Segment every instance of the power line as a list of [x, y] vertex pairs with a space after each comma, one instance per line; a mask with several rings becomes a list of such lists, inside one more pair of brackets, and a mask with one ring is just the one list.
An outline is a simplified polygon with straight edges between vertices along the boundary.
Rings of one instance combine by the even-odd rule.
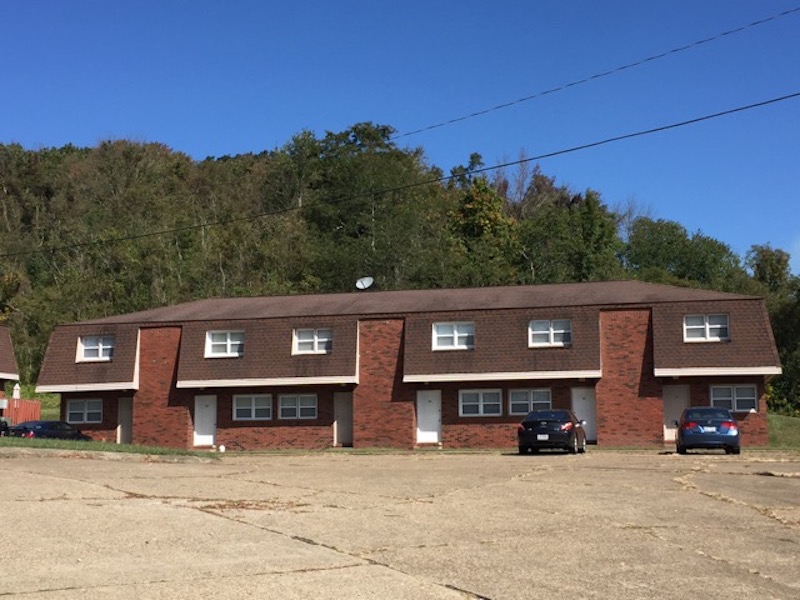
[[[800, 97], [800, 91], [778, 97], [670, 124], [620, 135], [593, 142], [583, 144], [522, 159], [472, 170], [470, 174], [487, 172], [572, 153], [621, 141], [687, 126], [722, 117], [775, 104]], [[300, 209], [294, 206], [286, 208], [240, 217], [126, 236], [66, 245], [12, 253], [1, 254], [0, 258], [6, 258], [51, 252], [55, 252], [135, 240], [231, 224], [237, 222], [248, 221], [277, 215]], [[402, 191], [418, 187], [441, 183], [455, 179], [459, 175], [448, 175], [394, 187], [348, 196], [342, 200], [351, 200]], [[306, 208], [317, 204], [306, 205]]]
[[782, 12], [718, 34], [654, 55], [581, 79], [574, 81], [485, 109], [410, 131], [396, 134], [391, 139], [400, 139], [457, 123], [481, 116], [519, 104], [606, 77], [682, 52], [719, 40], [723, 38], [778, 19], [800, 11], [800, 6]]

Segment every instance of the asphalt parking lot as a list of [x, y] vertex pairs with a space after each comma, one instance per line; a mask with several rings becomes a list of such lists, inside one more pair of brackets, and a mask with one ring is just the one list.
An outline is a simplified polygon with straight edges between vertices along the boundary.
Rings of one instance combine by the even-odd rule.
[[557, 597], [619, 599], [751, 598], [796, 600], [800, 595], [800, 455], [744, 451], [741, 456], [591, 450], [585, 455], [421, 452], [388, 454], [322, 453], [279, 455], [224, 455], [220, 461], [189, 459], [164, 462], [150, 458], [107, 454], [94, 457], [0, 448], [0, 516], [5, 542], [0, 550], [0, 598], [50, 599], [237, 598], [537, 599]]

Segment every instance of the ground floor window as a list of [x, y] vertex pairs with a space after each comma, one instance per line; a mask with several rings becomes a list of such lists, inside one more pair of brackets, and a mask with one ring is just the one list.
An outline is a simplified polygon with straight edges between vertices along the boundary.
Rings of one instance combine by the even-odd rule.
[[541, 389], [523, 389], [511, 390], [509, 400], [509, 415], [525, 415], [534, 410], [548, 410], [552, 408], [551, 397], [551, 390], [546, 387]]
[[234, 407], [233, 420], [270, 420], [272, 417], [272, 395], [236, 395], [233, 403]]
[[502, 395], [501, 390], [492, 389], [490, 390], [463, 390], [459, 391], [459, 416], [498, 416], [502, 414]]
[[317, 409], [318, 403], [316, 395], [283, 395], [279, 396], [279, 419], [317, 419]]
[[747, 412], [751, 410], [757, 410], [757, 391], [755, 385], [728, 385], [724, 386], [711, 386], [711, 405], [717, 407], [727, 408], [735, 412]]
[[101, 423], [103, 416], [103, 402], [99, 399], [77, 399], [75, 400], [69, 400], [67, 404], [67, 421], [70, 423]]

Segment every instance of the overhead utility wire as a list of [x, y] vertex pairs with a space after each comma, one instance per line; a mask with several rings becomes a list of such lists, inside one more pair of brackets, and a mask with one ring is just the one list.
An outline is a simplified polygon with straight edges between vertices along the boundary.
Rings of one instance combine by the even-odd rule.
[[794, 13], [800, 12], [800, 7], [796, 7], [777, 14], [715, 35], [707, 38], [626, 64], [604, 72], [600, 73], [511, 101], [465, 115], [414, 130], [395, 134], [391, 139], [397, 139], [407, 137], [457, 123], [503, 109], [599, 79], [654, 61], [697, 47], [746, 30]]
[[[486, 172], [563, 155], [612, 143], [678, 128], [725, 116], [758, 108], [800, 97], [800, 91], [763, 101], [679, 122], [630, 133], [518, 160], [472, 170], [470, 174]], [[128, 236], [91, 241], [80, 243], [5, 254], [1, 254], [0, 258], [5, 258], [50, 252], [54, 252], [134, 240], [229, 224], [241, 221], [254, 220], [296, 210], [300, 207], [293, 206], [282, 209], [240, 217], [175, 228], [149, 232]], [[386, 188], [349, 196], [344, 200], [351, 200], [364, 197], [370, 197], [453, 180], [460, 175], [448, 175], [390, 188]], [[316, 205], [312, 204], [305, 207]]]

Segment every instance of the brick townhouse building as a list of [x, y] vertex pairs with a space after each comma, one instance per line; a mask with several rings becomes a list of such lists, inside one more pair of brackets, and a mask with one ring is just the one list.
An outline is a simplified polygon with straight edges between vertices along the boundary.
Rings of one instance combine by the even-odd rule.
[[765, 387], [769, 378], [782, 372], [763, 299], [757, 297], [629, 281], [550, 285], [401, 291], [360, 291], [355, 293], [210, 299], [59, 326], [53, 330], [37, 384], [38, 391], [61, 393], [61, 416], [98, 440], [184, 448], [225, 446], [234, 450], [346, 446], [410, 448], [433, 444], [448, 448], [515, 447], [517, 424], [531, 408], [573, 408], [585, 422], [589, 440], [607, 446], [659, 446], [674, 439], [673, 419], [688, 405], [721, 405], [735, 410], [745, 446], [767, 443]]
[[19, 381], [18, 369], [10, 332], [9, 328], [5, 325], [0, 325], [0, 417], [5, 417], [8, 409], [8, 400], [5, 395], [5, 386], [8, 381]]

